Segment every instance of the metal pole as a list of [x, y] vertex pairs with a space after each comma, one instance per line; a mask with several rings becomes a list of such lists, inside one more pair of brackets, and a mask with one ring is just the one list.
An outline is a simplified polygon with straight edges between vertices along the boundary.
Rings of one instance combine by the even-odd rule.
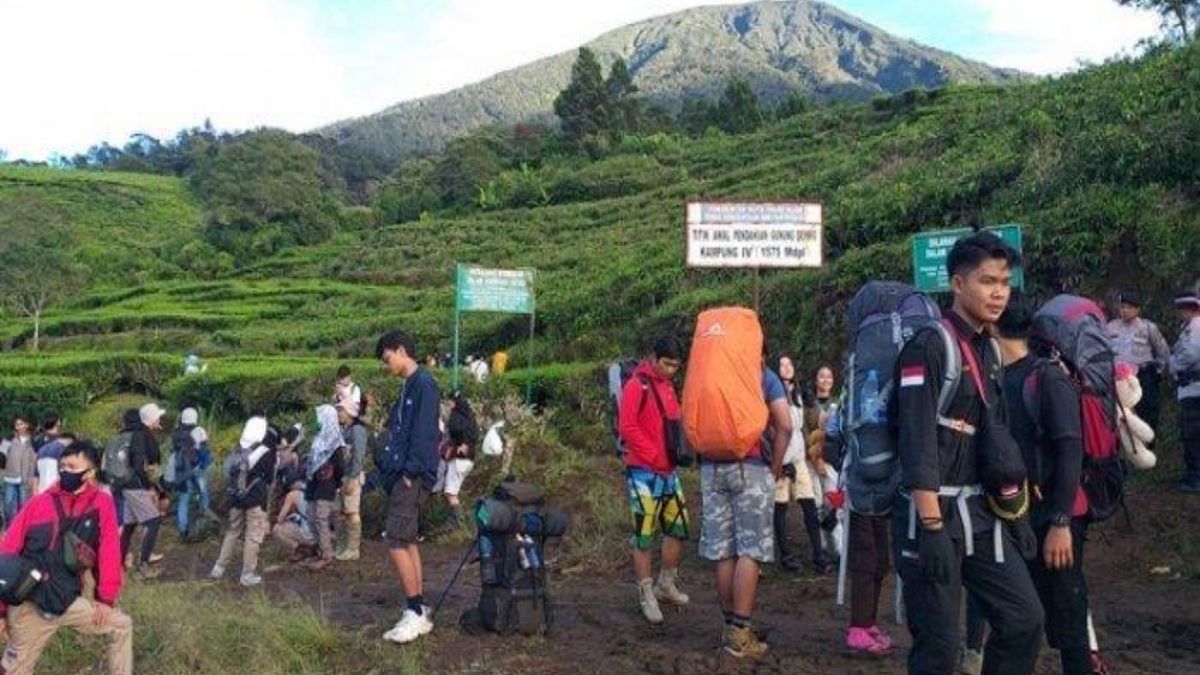
[[453, 336], [453, 363], [451, 364], [452, 376], [452, 391], [459, 391], [459, 379], [460, 375], [458, 365], [460, 361], [460, 293], [459, 283], [461, 282], [461, 263], [456, 268], [455, 302]]
[[527, 357], [528, 362], [527, 366], [529, 374], [526, 382], [525, 403], [528, 407], [531, 403], [532, 398], [531, 395], [533, 376], [533, 350], [534, 338], [536, 327], [536, 306], [531, 313], [529, 337], [529, 345]]

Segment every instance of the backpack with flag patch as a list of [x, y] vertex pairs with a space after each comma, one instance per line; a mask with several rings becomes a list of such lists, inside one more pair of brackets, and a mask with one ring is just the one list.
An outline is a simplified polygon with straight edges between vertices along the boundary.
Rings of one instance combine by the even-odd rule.
[[756, 312], [745, 308], [725, 307], [705, 311], [699, 315], [690, 352], [683, 394], [682, 421], [687, 440], [698, 456], [714, 461], [739, 461], [759, 446], [767, 426], [768, 412], [762, 389], [763, 367], [763, 332]]
[[[1080, 409], [1084, 454], [1083, 472], [1072, 515], [1083, 516], [1094, 522], [1101, 522], [1111, 517], [1123, 502], [1124, 486], [1128, 471], [1120, 456], [1116, 416], [1117, 406], [1114, 350], [1105, 330], [1106, 316], [1099, 306], [1088, 298], [1063, 294], [1046, 303], [1033, 316], [1031, 341], [1049, 352], [1049, 358], [1029, 373], [1022, 389], [1024, 406], [1036, 423], [1040, 406], [1040, 379], [1045, 367], [1060, 367], [1069, 375], [1080, 393]], [[1040, 480], [1040, 467], [1034, 470]]]
[[864, 285], [851, 300], [847, 310], [851, 347], [844, 380], [845, 402], [839, 410], [842, 435], [847, 448], [842, 470], [851, 510], [868, 515], [883, 515], [889, 512], [900, 485], [899, 457], [893, 418], [895, 391], [903, 383], [920, 384], [924, 382], [925, 372], [906, 369], [897, 373], [897, 363], [900, 352], [919, 330], [937, 330], [947, 349], [944, 383], [939, 399], [939, 416], [944, 415], [962, 374], [961, 354], [957, 344], [941, 321], [941, 314], [934, 301], [901, 282], [873, 281]]

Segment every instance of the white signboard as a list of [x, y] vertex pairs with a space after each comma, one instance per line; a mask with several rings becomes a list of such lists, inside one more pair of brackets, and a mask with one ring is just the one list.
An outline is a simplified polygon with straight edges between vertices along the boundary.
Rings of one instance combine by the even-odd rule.
[[686, 215], [687, 245], [687, 266], [692, 267], [721, 268], [780, 268], [817, 267], [822, 266], [822, 211], [820, 203], [764, 203], [688, 202]]

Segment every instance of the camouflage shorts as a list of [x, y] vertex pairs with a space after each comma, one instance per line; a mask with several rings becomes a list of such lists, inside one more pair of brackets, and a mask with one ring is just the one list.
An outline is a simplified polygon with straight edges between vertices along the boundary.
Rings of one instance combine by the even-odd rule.
[[724, 464], [705, 463], [701, 467], [702, 522], [699, 554], [705, 559], [716, 561], [737, 557], [747, 557], [762, 563], [773, 562], [775, 558], [773, 521], [775, 482], [769, 466], [754, 461]]

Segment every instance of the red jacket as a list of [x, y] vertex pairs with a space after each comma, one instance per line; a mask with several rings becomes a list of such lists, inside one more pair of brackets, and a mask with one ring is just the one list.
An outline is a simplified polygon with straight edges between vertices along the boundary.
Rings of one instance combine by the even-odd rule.
[[[96, 549], [96, 601], [112, 606], [116, 601], [122, 588], [123, 573], [120, 549], [120, 539], [113, 497], [107, 490], [91, 484], [78, 494], [64, 492], [56, 482], [44, 492], [32, 498], [16, 515], [0, 543], [0, 554], [23, 555], [50, 574], [50, 579], [42, 583], [31, 599], [44, 611], [61, 614], [81, 592], [80, 579], [67, 571], [59, 552], [59, 518], [54, 500], [59, 498], [66, 517], [74, 520], [90, 516], [95, 518], [98, 542], [92, 542]], [[6, 616], [8, 607], [0, 602], [0, 616]]]
[[[626, 448], [625, 463], [627, 467], [644, 468], [658, 473], [669, 474], [675, 469], [668, 457], [666, 447], [664, 418], [677, 421], [681, 418], [680, 408], [672, 383], [658, 373], [650, 362], [642, 362], [635, 370], [623, 389], [619, 408], [618, 429]], [[652, 391], [645, 384], [652, 386], [662, 403], [663, 413], [659, 408]]]

